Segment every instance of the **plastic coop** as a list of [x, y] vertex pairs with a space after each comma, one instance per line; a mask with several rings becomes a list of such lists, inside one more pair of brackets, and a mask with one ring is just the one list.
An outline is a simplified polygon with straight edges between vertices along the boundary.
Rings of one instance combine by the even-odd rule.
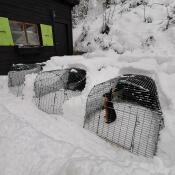
[[86, 71], [81, 69], [73, 68], [69, 68], [71, 69], [58, 70], [43, 72], [42, 72], [38, 75], [34, 84], [34, 90], [35, 94], [34, 96], [34, 100], [39, 109], [50, 114], [62, 114], [63, 112], [63, 106], [64, 102], [72, 97], [74, 97], [80, 95], [86, 84]]
[[108, 141], [126, 149], [136, 154], [145, 156], [146, 157], [152, 157], [156, 154], [159, 137], [159, 132], [164, 125], [163, 123], [163, 119], [156, 86], [155, 82], [150, 78], [146, 76], [140, 75], [133, 75], [124, 75], [115, 79], [113, 79], [95, 86], [91, 91], [88, 97], [86, 107], [86, 113], [85, 117], [84, 128], [85, 128], [95, 133], [99, 136]]
[[34, 73], [38, 73], [42, 70], [42, 66], [37, 64], [16, 64], [18, 65], [14, 65], [11, 70], [8, 74], [8, 87], [10, 88], [11, 92], [18, 96], [22, 95], [23, 87], [24, 89], [25, 76], [28, 74]]

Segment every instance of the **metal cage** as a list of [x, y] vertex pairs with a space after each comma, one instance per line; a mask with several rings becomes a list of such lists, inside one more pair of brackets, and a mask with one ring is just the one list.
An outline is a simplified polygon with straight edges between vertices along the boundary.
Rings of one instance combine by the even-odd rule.
[[159, 138], [159, 133], [160, 129], [164, 126], [162, 114], [155, 82], [150, 78], [146, 76], [140, 75], [127, 74], [100, 84], [95, 86], [91, 91], [88, 97], [86, 105], [86, 112], [85, 116], [84, 127], [94, 133], [106, 140], [132, 152], [136, 154], [141, 155], [147, 157], [152, 157], [156, 154], [157, 150], [157, 146]]
[[38, 64], [17, 64], [12, 67], [11, 71], [9, 71], [8, 76], [8, 86], [12, 93], [18, 96], [21, 96], [23, 91], [25, 79], [25, 76], [28, 74], [34, 73], [38, 73], [42, 70], [42, 66]]
[[38, 74], [34, 84], [34, 93], [35, 91], [34, 99], [35, 103], [39, 109], [50, 114], [62, 114], [63, 112], [63, 108], [62, 108], [65, 101], [72, 97], [80, 95], [84, 88], [85, 88], [86, 82], [86, 71], [81, 69], [73, 68], [69, 68], [71, 69], [58, 70], [42, 72], [43, 73]]

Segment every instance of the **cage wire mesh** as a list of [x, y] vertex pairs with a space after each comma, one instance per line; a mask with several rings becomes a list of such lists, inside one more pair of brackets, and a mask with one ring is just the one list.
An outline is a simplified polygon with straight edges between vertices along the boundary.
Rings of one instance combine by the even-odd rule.
[[48, 71], [40, 73], [36, 78], [34, 85], [34, 90], [35, 94], [33, 100], [34, 98], [35, 103], [39, 109], [47, 113], [52, 114], [62, 114], [63, 112], [63, 106], [64, 102], [72, 97], [79, 96], [85, 87], [86, 83], [86, 71], [81, 69], [73, 68], [69, 68], [71, 69], [56, 70], [52, 71]]
[[42, 65], [36, 64], [16, 64], [18, 65], [13, 65], [12, 69], [11, 70], [10, 72], [9, 70], [8, 77], [8, 86], [11, 92], [17, 96], [21, 96], [23, 91], [25, 79], [25, 76], [28, 74], [35, 73], [39, 73], [42, 69]]
[[126, 149], [133, 153], [147, 157], [152, 157], [156, 154], [159, 137], [159, 131], [163, 128], [164, 124], [160, 105], [156, 86], [155, 82], [150, 78], [146, 76], [140, 75], [127, 74], [100, 84], [95, 86], [91, 91], [88, 97], [86, 105], [86, 111], [84, 124], [84, 128], [85, 128], [95, 133], [99, 136], [108, 141]]

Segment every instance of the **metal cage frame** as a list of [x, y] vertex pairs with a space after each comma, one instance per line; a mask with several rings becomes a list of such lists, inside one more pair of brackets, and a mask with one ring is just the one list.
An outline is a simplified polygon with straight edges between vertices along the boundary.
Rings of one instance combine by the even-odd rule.
[[153, 79], [149, 77], [141, 75], [127, 74], [122, 76], [115, 78], [97, 85], [91, 90], [88, 96], [86, 106], [86, 111], [84, 123], [84, 128], [89, 130], [107, 141], [117, 145], [134, 153], [140, 155], [147, 157], [152, 157], [156, 154], [159, 137], [159, 132], [164, 126], [163, 117], [158, 96], [157, 89], [156, 85]]
[[8, 72], [8, 86], [11, 92], [17, 96], [22, 96], [23, 92], [24, 85], [25, 81], [25, 76], [29, 74], [36, 73], [38, 73], [42, 71], [42, 65], [36, 64], [18, 64], [13, 66], [11, 71]]
[[33, 98], [34, 101], [38, 108], [43, 111], [49, 114], [63, 114], [63, 106], [64, 102], [72, 97], [80, 95], [84, 88], [85, 88], [86, 82], [86, 71], [82, 69], [74, 68], [70, 68], [68, 69], [64, 69], [56, 70], [41, 72], [36, 78], [34, 85], [34, 90], [35, 94]]

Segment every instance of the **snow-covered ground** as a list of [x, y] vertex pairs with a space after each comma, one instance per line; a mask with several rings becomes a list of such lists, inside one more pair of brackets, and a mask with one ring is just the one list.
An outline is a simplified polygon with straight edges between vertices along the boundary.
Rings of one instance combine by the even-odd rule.
[[[54, 57], [45, 64], [44, 71], [53, 70], [71, 67], [73, 66], [85, 69], [87, 72], [87, 82], [86, 87], [81, 96], [74, 97], [64, 103], [63, 110], [64, 114], [62, 116], [54, 115], [49, 115], [39, 110], [32, 101], [33, 93], [33, 85], [36, 75], [27, 75], [24, 90], [24, 97], [17, 97], [12, 94], [8, 88], [7, 81], [7, 77], [0, 77], [0, 174], [5, 175], [98, 175], [114, 174], [117, 175], [175, 175], [175, 169], [175, 101], [175, 57], [165, 56], [157, 56], [156, 54], [142, 55], [127, 54], [120, 56], [111, 51], [107, 52], [98, 51], [82, 56], [76, 56]], [[88, 131], [82, 128], [85, 111], [85, 107], [87, 96], [93, 86], [97, 84], [125, 73], [136, 73], [151, 76], [156, 82], [158, 89], [162, 108], [165, 120], [165, 127], [161, 133], [157, 156], [152, 159], [147, 159], [143, 157], [132, 154], [116, 146], [111, 145]]]

